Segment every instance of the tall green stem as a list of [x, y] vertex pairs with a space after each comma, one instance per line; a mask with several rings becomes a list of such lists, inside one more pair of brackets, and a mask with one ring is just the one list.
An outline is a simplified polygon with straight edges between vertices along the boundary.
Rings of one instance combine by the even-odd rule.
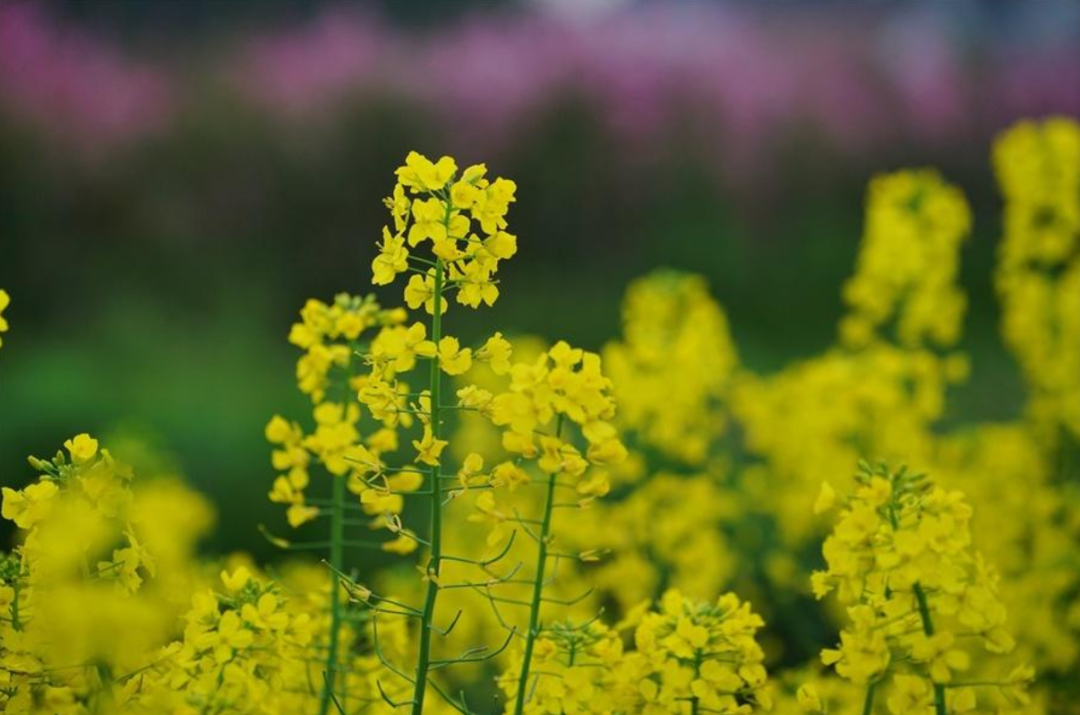
[[547, 490], [539, 540], [539, 548], [535, 578], [530, 606], [529, 620], [516, 698], [514, 715], [523, 715], [531, 660], [535, 641], [539, 634], [539, 622], [546, 565], [548, 544], [550, 537], [557, 473], [548, 474]]
[[[927, 598], [925, 593], [920, 584], [916, 582], [913, 587], [913, 591], [916, 598], [924, 632], [927, 637], [934, 635], [934, 628], [929, 610]], [[945, 689], [943, 685], [934, 682], [933, 688], [934, 692], [934, 703], [936, 715], [947, 715], [945, 700]]]
[[[412, 710], [412, 715], [422, 715], [429, 668], [432, 626], [439, 588], [438, 578], [441, 560], [442, 509], [441, 470], [440, 465], [434, 465], [431, 472], [431, 503], [430, 534], [431, 554], [428, 569], [427, 591], [420, 624], [421, 631]], [[433, 439], [441, 438], [441, 369], [437, 355], [431, 362], [430, 384], [431, 428]], [[442, 295], [444, 276], [443, 260], [439, 259], [435, 266], [432, 326], [432, 341], [438, 346], [441, 339]]]
[[346, 480], [344, 476], [333, 476], [332, 482], [331, 526], [330, 543], [330, 563], [332, 568], [330, 602], [331, 621], [323, 689], [321, 694], [319, 714], [324, 715], [328, 714], [334, 695], [334, 690], [338, 668], [339, 639], [342, 619], [341, 584], [341, 576], [344, 566], [344, 518], [346, 491]]

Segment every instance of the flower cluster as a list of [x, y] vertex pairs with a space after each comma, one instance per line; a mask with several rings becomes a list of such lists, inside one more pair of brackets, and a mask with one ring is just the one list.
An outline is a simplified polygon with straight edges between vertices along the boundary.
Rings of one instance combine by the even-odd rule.
[[710, 296], [706, 282], [699, 276], [662, 269], [629, 285], [622, 305], [623, 339], [609, 343], [603, 352], [606, 369], [616, 387], [620, 427], [636, 436], [645, 447], [655, 448], [693, 466], [704, 462], [713, 443], [722, 435], [727, 422], [722, 409], [738, 359], [724, 311]]
[[[503, 177], [488, 181], [484, 164], [469, 166], [458, 175], [458, 166], [452, 158], [445, 156], [434, 162], [415, 152], [410, 152], [404, 165], [396, 171], [398, 182], [391, 197], [384, 200], [393, 218], [393, 229], [384, 226], [379, 255], [372, 262], [374, 285], [392, 284], [398, 274], [412, 271], [403, 295], [407, 304], [413, 311], [421, 306], [431, 315], [437, 298], [444, 312], [446, 308], [445, 292], [455, 291], [457, 303], [475, 308], [482, 304], [492, 306], [500, 294], [494, 277], [500, 261], [513, 257], [517, 250], [517, 238], [507, 231], [506, 213], [515, 198], [516, 184]], [[416, 256], [409, 251], [430, 240], [431, 258]], [[423, 267], [412, 267], [410, 261]]]
[[[524, 708], [525, 715], [598, 715], [619, 712], [622, 699], [617, 687], [611, 687], [624, 663], [623, 643], [616, 631], [597, 621], [582, 623], [553, 623], [537, 641], [533, 656], [537, 673], [530, 698]], [[520, 676], [519, 667], [512, 666], [500, 674], [499, 685], [510, 701], [516, 697]], [[518, 664], [522, 654], [514, 651], [512, 660]]]
[[221, 573], [223, 592], [207, 589], [196, 593], [184, 618], [183, 639], [163, 649], [158, 663], [133, 677], [134, 688], [139, 692], [137, 712], [228, 712], [233, 713], [290, 712], [280, 707], [279, 694], [290, 690], [302, 694], [308, 676], [305, 657], [312, 638], [310, 613], [291, 614], [275, 586], [256, 580], [245, 566], [230, 572]]
[[567, 538], [577, 549], [594, 548], [611, 554], [591, 567], [587, 574], [590, 583], [606, 598], [619, 604], [624, 611], [663, 592], [666, 584], [676, 584], [682, 592], [693, 598], [709, 598], [731, 583], [738, 566], [732, 543], [721, 527], [739, 513], [738, 496], [720, 484], [715, 473], [682, 474], [663, 471], [652, 472], [621, 499], [606, 499], [596, 504], [594, 517], [586, 522], [578, 520], [574, 529], [568, 531]]
[[[492, 482], [511, 489], [531, 478], [522, 468], [522, 461], [535, 462], [537, 468], [551, 479], [562, 477], [574, 480], [572, 486], [581, 498], [588, 500], [606, 494], [609, 488], [608, 468], [621, 462], [628, 454], [610, 420], [615, 415], [615, 402], [611, 395], [611, 381], [602, 373], [600, 356], [560, 341], [532, 363], [515, 363], [509, 371], [509, 383], [504, 391], [494, 394], [481, 388], [470, 386], [458, 390], [459, 406], [477, 410], [502, 431], [501, 447], [514, 458], [496, 465], [491, 472]], [[501, 526], [508, 513], [499, 510], [493, 492], [485, 492], [478, 497], [478, 509], [489, 517], [493, 527], [491, 542], [498, 543], [504, 533]], [[576, 426], [584, 443], [584, 449], [576, 445], [571, 426]]]
[[957, 247], [970, 231], [971, 220], [970, 211], [961, 191], [945, 182], [933, 170], [899, 171], [874, 178], [870, 183], [866, 205], [865, 232], [855, 275], [844, 285], [844, 298], [853, 310], [840, 325], [841, 334], [845, 344], [857, 346], [870, 342], [876, 331], [894, 321], [897, 338], [901, 344], [914, 347], [929, 343], [948, 346], [957, 340], [965, 306], [965, 297], [955, 284], [959, 264]]
[[[10, 555], [0, 555], [0, 709], [13, 713], [80, 715], [89, 712], [105, 712], [135, 696], [134, 675], [155, 662], [156, 651], [168, 638], [178, 613], [170, 595], [152, 585], [161, 564], [187, 569], [193, 541], [205, 526], [196, 522], [185, 527], [170, 509], [177, 505], [190, 506], [197, 514], [200, 500], [178, 498], [164, 511], [155, 499], [162, 484], [137, 494], [132, 488], [132, 470], [118, 461], [92, 437], [82, 433], [69, 440], [51, 460], [31, 458], [30, 463], [39, 474], [36, 480], [21, 490], [3, 488], [2, 516], [20, 529], [20, 543]], [[161, 560], [150, 547], [160, 544], [157, 526], [169, 530], [171, 543]], [[182, 591], [182, 580], [172, 583]]]
[[[398, 326], [403, 319], [403, 311], [383, 311], [373, 299], [339, 294], [331, 306], [312, 298], [301, 311], [301, 322], [294, 324], [289, 335], [289, 341], [306, 352], [297, 362], [296, 376], [299, 388], [312, 398], [314, 429], [308, 433], [297, 423], [275, 415], [265, 428], [267, 440], [274, 445], [271, 464], [280, 472], [270, 493], [271, 501], [288, 505], [287, 516], [291, 526], [296, 527], [317, 517], [320, 510], [306, 501], [305, 492], [310, 483], [310, 466], [319, 463], [331, 476], [346, 478], [351, 489], [359, 495], [366, 490], [360, 476], [366, 471], [365, 463], [384, 451], [397, 449], [397, 435], [391, 430], [375, 430], [363, 440], [359, 431], [360, 409], [351, 396], [364, 383], [356, 356], [364, 332], [379, 326]], [[384, 513], [389, 505], [383, 503], [377, 513]]]
[[764, 624], [747, 603], [730, 593], [723, 595], [714, 604], [689, 602], [676, 589], [666, 593], [661, 600], [659, 612], [645, 614], [634, 635], [637, 649], [648, 663], [650, 672], [641, 683], [642, 709], [637, 712], [661, 713], [679, 711], [680, 705], [688, 712], [748, 713], [755, 703], [767, 709], [770, 705], [765, 683], [764, 654], [754, 635]]
[[[633, 650], [626, 650], [617, 631], [594, 620], [580, 624], [558, 623], [549, 627], [538, 642], [534, 655], [537, 672], [532, 697], [524, 711], [529, 715], [630, 715], [676, 715], [696, 713], [746, 714], [772, 705], [766, 686], [763, 652], [755, 637], [763, 621], [730, 592], [712, 603], [691, 601], [674, 589], [663, 594], [657, 611], [649, 609], [650, 601], [639, 604], [623, 627], [630, 628], [635, 621]], [[514, 697], [518, 685], [517, 672], [511, 668], [498, 681], [509, 698]]]
[[[859, 487], [852, 497], [841, 500], [836, 526], [823, 547], [828, 569], [813, 574], [813, 590], [819, 599], [835, 591], [838, 602], [846, 607], [849, 623], [841, 633], [838, 648], [822, 650], [822, 661], [848, 680], [867, 687], [867, 702], [882, 692], [892, 714], [901, 715], [933, 706], [939, 714], [975, 709], [981, 697], [999, 707], [1006, 703], [1021, 707], [1029, 702], [1024, 685], [1033, 678], [1033, 669], [1022, 665], [1003, 675], [993, 676], [987, 654], [1009, 653], [1015, 642], [1005, 629], [1006, 610], [998, 595], [998, 574], [971, 548], [970, 521], [973, 512], [961, 493], [934, 486], [925, 476], [862, 464], [857, 478]], [[834, 508], [839, 496], [826, 481], [815, 508], [821, 512]], [[981, 666], [982, 676], [971, 678], [971, 671]]]
[[1059, 424], [1075, 441], [1080, 441], [1080, 300], [1076, 299], [1080, 292], [1080, 124], [1071, 119], [1053, 118], [1040, 123], [1022, 122], [1007, 132], [996, 143], [993, 159], [1005, 200], [1004, 233], [996, 281], [1003, 308], [1002, 332], [1006, 342], [1016, 356], [1031, 388], [1030, 411], [1052, 440]]

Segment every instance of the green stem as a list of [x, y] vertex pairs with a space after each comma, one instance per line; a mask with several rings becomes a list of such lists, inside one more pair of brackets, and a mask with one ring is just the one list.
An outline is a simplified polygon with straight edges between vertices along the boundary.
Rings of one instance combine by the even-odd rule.
[[[535, 641], [539, 634], [539, 620], [549, 543], [557, 477], [558, 473], [550, 473], [548, 477], [547, 489], [541, 526], [536, 573], [531, 601], [528, 628], [525, 635], [526, 639], [514, 710], [515, 715], [522, 715], [524, 710], [529, 673]], [[560, 415], [556, 435], [561, 433], [562, 418]]]
[[[916, 582], [913, 587], [913, 591], [916, 598], [925, 636], [934, 636], [934, 628], [930, 613], [926, 595], [920, 583]], [[941, 684], [933, 683], [934, 695], [934, 703], [936, 715], [947, 715], [945, 703], [945, 687]]]
[[99, 661], [90, 666], [97, 676], [99, 689], [92, 698], [92, 708], [91, 712], [95, 715], [101, 715], [105, 713], [111, 713], [115, 711], [115, 700], [114, 696], [112, 671], [107, 663]]
[[[428, 569], [427, 591], [420, 624], [420, 640], [412, 708], [412, 715], [422, 715], [426, 687], [430, 664], [432, 627], [439, 588], [438, 580], [441, 559], [442, 508], [441, 465], [433, 465], [432, 470], [430, 536], [431, 554]], [[438, 357], [431, 361], [430, 383], [431, 399], [431, 429], [434, 440], [441, 437], [441, 369]], [[443, 260], [439, 259], [435, 267], [432, 325], [432, 340], [437, 347], [441, 339], [442, 291], [444, 276]]]
[[876, 682], [873, 682], [868, 685], [864, 702], [863, 711], [862, 710], [863, 715], [871, 715], [873, 708], [874, 699], [876, 688]]
[[[700, 670], [702, 662], [701, 653], [699, 650], [695, 655], [694, 664], [694, 680], [696, 681], [700, 675]], [[699, 711], [699, 699], [696, 695], [691, 698], [691, 715], [698, 715]]]
[[338, 667], [339, 639], [342, 619], [341, 584], [340, 574], [344, 567], [344, 533], [346, 486], [345, 476], [332, 476], [332, 501], [331, 508], [330, 563], [332, 568], [330, 602], [331, 621], [324, 683], [321, 695], [319, 714], [325, 715], [329, 712], [333, 697]]

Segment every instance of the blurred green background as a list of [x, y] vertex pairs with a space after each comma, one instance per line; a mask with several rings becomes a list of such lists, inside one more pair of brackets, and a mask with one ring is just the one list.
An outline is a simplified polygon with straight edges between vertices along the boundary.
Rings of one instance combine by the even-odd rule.
[[[767, 372], [829, 346], [840, 310], [839, 290], [857, 251], [864, 184], [876, 171], [933, 164], [966, 190], [975, 212], [975, 230], [963, 253], [963, 280], [971, 299], [964, 346], [973, 356], [973, 379], [955, 396], [948, 419], [1008, 419], [1019, 410], [1019, 376], [999, 341], [991, 275], [1001, 218], [988, 155], [993, 135], [1018, 117], [1080, 113], [1080, 19], [1075, 2], [844, 3], [441, 2], [346, 4], [323, 2], [71, 2], [0, 2], [0, 283], [13, 297], [0, 363], [0, 482], [19, 486], [32, 476], [24, 456], [49, 454], [76, 432], [137, 436], [153, 445], [215, 501], [223, 518], [209, 549], [240, 548], [268, 554], [255, 525], [283, 523], [280, 510], [265, 499], [273, 477], [262, 429], [272, 413], [302, 416], [307, 408], [292, 379], [296, 352], [284, 339], [304, 299], [371, 291], [369, 270], [395, 168], [410, 149], [488, 163], [493, 172], [517, 180], [519, 200], [509, 217], [521, 251], [500, 273], [502, 296], [493, 311], [452, 311], [451, 324], [465, 339], [492, 330], [560, 337], [593, 349], [618, 334], [620, 297], [628, 281], [660, 265], [702, 272], [728, 311], [744, 363]], [[399, 287], [377, 292], [386, 304], [400, 302]]]

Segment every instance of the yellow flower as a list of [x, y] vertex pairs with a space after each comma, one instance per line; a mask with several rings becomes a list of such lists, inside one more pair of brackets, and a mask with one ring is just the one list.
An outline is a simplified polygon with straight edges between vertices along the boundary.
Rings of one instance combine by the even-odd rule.
[[431, 429], [430, 425], [425, 425], [423, 437], [420, 441], [413, 440], [412, 444], [417, 451], [417, 455], [415, 461], [424, 463], [433, 466], [438, 466], [441, 453], [447, 445], [448, 441], [435, 438]]
[[410, 189], [415, 193], [421, 191], [436, 191], [445, 187], [457, 170], [456, 162], [450, 157], [446, 156], [441, 157], [437, 162], [433, 162], [417, 152], [411, 150], [406, 158], [405, 165], [399, 168], [395, 172], [401, 185]]
[[895, 715], [907, 715], [924, 711], [931, 705], [931, 693], [927, 683], [923, 678], [908, 675], [898, 674], [892, 680], [892, 688], [887, 701], [888, 708]]
[[84, 432], [71, 439], [65, 441], [64, 445], [68, 450], [74, 464], [82, 464], [92, 460], [97, 453], [98, 449], [98, 441]]
[[455, 268], [451, 273], [451, 277], [458, 289], [457, 298], [458, 302], [469, 307], [476, 308], [483, 302], [490, 307], [495, 303], [500, 292], [492, 279], [492, 270], [479, 261], [475, 260], [465, 264], [461, 269]]
[[388, 229], [383, 228], [383, 239], [379, 255], [372, 261], [373, 278], [372, 282], [376, 285], [384, 285], [392, 283], [398, 273], [404, 273], [408, 268], [408, 250], [404, 247], [405, 237], [391, 235]]
[[931, 678], [937, 683], [949, 683], [952, 679], [952, 671], [962, 671], [967, 670], [970, 664], [970, 658], [965, 651], [953, 648], [955, 638], [951, 633], [944, 632], [929, 636], [922, 635], [915, 638], [911, 646], [911, 658], [916, 661], [927, 663]]
[[278, 415], [274, 415], [266, 427], [265, 432], [266, 439], [273, 444], [282, 444], [294, 438], [295, 431], [292, 425], [282, 417]]
[[316, 518], [319, 513], [319, 508], [312, 506], [308, 506], [302, 503], [298, 503], [290, 505], [286, 512], [287, 520], [290, 526], [296, 528]]
[[17, 526], [23, 529], [30, 529], [38, 522], [46, 518], [52, 510], [53, 500], [59, 492], [59, 488], [53, 481], [43, 480], [28, 486], [20, 492], [6, 487], [2, 489], [3, 502], [2, 507], [2, 514], [3, 518], [14, 521]]
[[385, 542], [381, 546], [382, 550], [400, 555], [406, 555], [415, 551], [418, 547], [418, 543], [414, 536], [411, 536], [412, 532], [407, 530], [403, 530], [395, 539]]
[[287, 613], [278, 610], [278, 600], [276, 596], [270, 593], [265, 593], [260, 596], [255, 604], [247, 603], [241, 607], [241, 616], [244, 621], [261, 630], [283, 630], [288, 624], [289, 617]]
[[224, 571], [221, 572], [221, 579], [226, 589], [230, 592], [234, 593], [239, 591], [244, 588], [251, 579], [251, 572], [246, 566], [240, 566], [231, 573]]
[[[404, 296], [409, 308], [414, 310], [423, 305], [428, 314], [433, 314], [435, 307], [435, 281], [433, 275], [422, 276], [415, 274], [410, 277], [406, 286]], [[441, 299], [441, 312], [445, 314], [448, 306], [445, 297]]]
[[467, 454], [457, 475], [462, 487], [469, 488], [474, 477], [480, 476], [484, 468], [484, 461], [481, 455], [474, 452]]
[[456, 338], [448, 336], [441, 339], [438, 346], [438, 354], [441, 369], [449, 375], [460, 375], [469, 370], [472, 364], [472, 352], [470, 348], [461, 349], [459, 342]]
[[814, 686], [809, 684], [804, 684], [799, 687], [796, 694], [797, 702], [803, 711], [814, 714], [824, 712], [824, 706], [820, 696]]
[[444, 203], [439, 198], [432, 198], [428, 200], [414, 200], [412, 206], [414, 222], [409, 231], [408, 238], [409, 245], [414, 247], [424, 240], [430, 238], [435, 246], [448, 241], [449, 237], [446, 222], [446, 215], [447, 211]]
[[501, 332], [495, 332], [476, 353], [477, 359], [488, 363], [495, 375], [504, 375], [509, 373], [511, 365], [512, 345], [503, 337]]

